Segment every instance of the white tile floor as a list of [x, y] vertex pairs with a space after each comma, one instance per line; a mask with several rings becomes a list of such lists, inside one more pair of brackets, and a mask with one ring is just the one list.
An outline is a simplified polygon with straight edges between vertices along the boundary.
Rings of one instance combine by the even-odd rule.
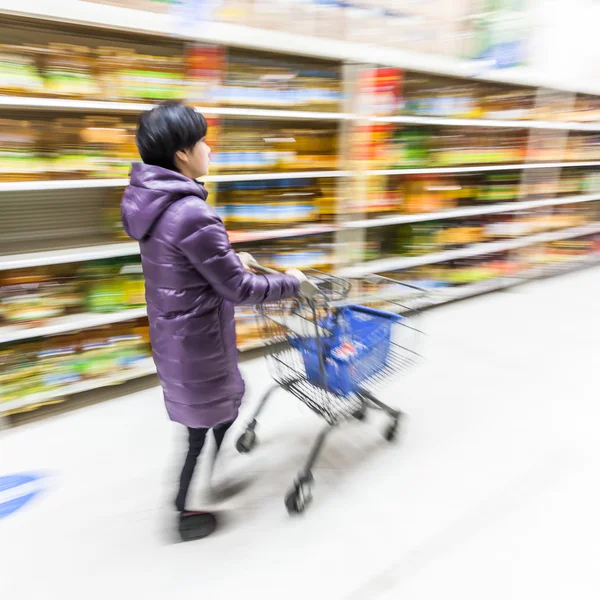
[[[179, 429], [166, 420], [158, 389], [140, 393], [0, 433], [0, 476], [28, 470], [46, 474], [43, 491], [25, 507], [0, 521], [0, 587], [2, 599], [141, 598], [150, 599], [229, 598], [360, 600], [451, 600], [600, 599], [600, 316], [600, 268], [441, 308], [427, 314], [427, 363], [393, 388], [387, 398], [410, 415], [402, 440], [392, 446], [381, 438], [382, 420], [376, 414], [365, 424], [353, 423], [333, 435], [316, 472], [315, 502], [305, 517], [289, 518], [282, 499], [321, 423], [285, 394], [277, 396], [260, 423], [260, 446], [249, 456], [236, 455], [230, 436], [223, 458], [231, 472], [252, 477], [253, 485], [237, 500], [220, 532], [207, 540], [185, 544], [173, 542], [169, 509], [174, 471], [183, 441]], [[252, 405], [268, 381], [262, 360], [243, 365], [251, 389], [247, 405]]]

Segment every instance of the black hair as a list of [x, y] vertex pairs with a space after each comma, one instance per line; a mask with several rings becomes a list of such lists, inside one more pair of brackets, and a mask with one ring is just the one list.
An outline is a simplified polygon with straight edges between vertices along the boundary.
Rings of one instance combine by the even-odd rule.
[[192, 149], [207, 133], [207, 122], [203, 115], [181, 102], [173, 101], [168, 101], [160, 104], [151, 110], [143, 113], [139, 116], [136, 137], [136, 144], [142, 160], [146, 164], [157, 166], [176, 171], [175, 155], [178, 151]]

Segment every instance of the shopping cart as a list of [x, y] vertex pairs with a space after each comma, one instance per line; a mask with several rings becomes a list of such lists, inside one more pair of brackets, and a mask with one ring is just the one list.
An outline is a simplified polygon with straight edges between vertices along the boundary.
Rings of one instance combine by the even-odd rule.
[[[315, 271], [307, 271], [308, 281], [302, 283], [299, 298], [256, 306], [260, 332], [269, 350], [267, 357], [274, 384], [263, 396], [236, 445], [240, 453], [249, 453], [257, 442], [256, 430], [258, 417], [275, 391], [282, 388], [297, 398], [328, 423], [319, 434], [304, 466], [285, 498], [285, 504], [289, 514], [302, 513], [312, 501], [313, 467], [321, 452], [327, 435], [339, 424], [350, 419], [365, 420], [369, 407], [386, 413], [390, 420], [384, 436], [390, 442], [396, 438], [402, 413], [379, 400], [374, 393], [415, 364], [420, 356], [418, 349], [423, 336], [417, 320], [421, 309], [426, 303], [427, 291], [412, 285], [384, 277], [372, 276], [350, 281]], [[255, 271], [272, 272], [257, 264], [253, 264]]]

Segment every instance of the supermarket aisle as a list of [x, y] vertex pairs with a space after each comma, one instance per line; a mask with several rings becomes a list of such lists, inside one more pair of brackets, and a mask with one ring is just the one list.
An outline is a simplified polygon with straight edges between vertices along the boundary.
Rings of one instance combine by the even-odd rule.
[[[0, 475], [33, 471], [47, 474], [42, 492], [27, 506], [0, 521], [0, 570], [5, 598], [187, 598], [198, 595], [204, 598], [305, 598], [344, 600], [436, 599], [441, 597], [469, 599], [598, 598], [600, 587], [597, 564], [600, 553], [600, 450], [598, 393], [600, 352], [600, 323], [597, 312], [600, 289], [599, 268], [441, 308], [429, 313], [426, 327], [430, 334], [427, 363], [390, 391], [389, 398], [410, 415], [402, 442], [390, 447], [382, 438], [379, 419], [374, 415], [367, 426], [356, 423], [336, 432], [316, 472], [315, 502], [305, 517], [290, 520], [283, 507], [283, 497], [320, 423], [304, 409], [280, 394], [260, 425], [261, 445], [249, 456], [237, 456], [229, 438], [224, 456], [231, 473], [252, 476], [252, 485], [240, 496], [221, 532], [205, 542], [175, 544], [169, 529], [170, 472], [181, 432], [166, 421], [158, 390], [145, 392], [0, 433]], [[245, 364], [252, 404], [267, 381], [263, 360]]]

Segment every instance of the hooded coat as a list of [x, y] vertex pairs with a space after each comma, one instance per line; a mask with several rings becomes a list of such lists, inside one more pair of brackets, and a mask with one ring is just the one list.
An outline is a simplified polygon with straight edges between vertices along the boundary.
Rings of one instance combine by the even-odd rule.
[[208, 193], [202, 185], [178, 172], [143, 164], [135, 164], [132, 169], [130, 183], [123, 195], [121, 206], [123, 225], [128, 235], [139, 242], [146, 285], [146, 296], [152, 348], [169, 418], [191, 428], [210, 428], [232, 421], [236, 418], [245, 388], [238, 366], [234, 311], [234, 304], [257, 304], [276, 301], [297, 295], [299, 283], [295, 277], [284, 275], [257, 275], [247, 272], [230, 244], [224, 225], [214, 209], [206, 201]]

